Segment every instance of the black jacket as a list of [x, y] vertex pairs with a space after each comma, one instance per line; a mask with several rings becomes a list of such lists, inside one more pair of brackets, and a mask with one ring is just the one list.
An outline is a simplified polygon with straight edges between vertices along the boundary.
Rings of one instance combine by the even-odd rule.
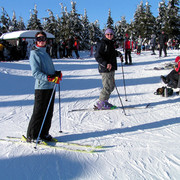
[[159, 37], [159, 44], [162, 45], [168, 45], [166, 44], [168, 40], [168, 38], [166, 34], [160, 34]]
[[112, 71], [118, 70], [117, 69], [117, 62], [116, 57], [121, 53], [116, 50], [115, 51], [114, 42], [113, 40], [108, 40], [107, 38], [103, 38], [100, 42], [97, 43], [97, 47], [95, 55], [95, 58], [98, 63], [99, 67], [98, 68], [100, 73], [109, 72], [109, 70], [107, 68], [107, 64], [111, 64], [112, 66], [111, 72]]

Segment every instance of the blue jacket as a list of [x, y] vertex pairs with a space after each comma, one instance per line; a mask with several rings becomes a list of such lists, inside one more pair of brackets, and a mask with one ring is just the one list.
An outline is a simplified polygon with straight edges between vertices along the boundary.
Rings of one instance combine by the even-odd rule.
[[38, 47], [36, 46], [34, 50], [31, 50], [30, 55], [30, 64], [32, 72], [32, 74], [35, 79], [35, 89], [53, 89], [53, 88], [55, 84], [52, 82], [48, 82], [47, 75], [51, 75], [55, 74], [55, 69], [51, 58], [47, 52], [45, 47]]

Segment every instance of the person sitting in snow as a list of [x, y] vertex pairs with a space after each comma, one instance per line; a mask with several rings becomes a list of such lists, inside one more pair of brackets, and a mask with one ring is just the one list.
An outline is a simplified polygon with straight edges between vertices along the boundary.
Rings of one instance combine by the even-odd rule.
[[99, 97], [99, 101], [97, 103], [97, 108], [100, 109], [110, 109], [114, 106], [108, 102], [110, 95], [114, 89], [115, 85], [115, 80], [114, 78], [115, 74], [115, 70], [117, 70], [117, 61], [116, 57], [120, 56], [122, 63], [123, 61], [123, 57], [121, 53], [119, 51], [115, 50], [113, 38], [114, 38], [114, 33], [112, 29], [107, 29], [105, 32], [105, 36], [101, 41], [97, 43], [97, 47], [95, 55], [96, 61], [98, 62], [98, 66], [99, 72], [102, 76], [102, 80], [103, 88], [101, 92]]
[[165, 77], [166, 76], [161, 76], [162, 81], [170, 87], [175, 88], [179, 87], [178, 86], [178, 82], [180, 84], [179, 80], [180, 82], [180, 56], [177, 56], [175, 60], [175, 63], [177, 63], [174, 69], [175, 70], [173, 70]]

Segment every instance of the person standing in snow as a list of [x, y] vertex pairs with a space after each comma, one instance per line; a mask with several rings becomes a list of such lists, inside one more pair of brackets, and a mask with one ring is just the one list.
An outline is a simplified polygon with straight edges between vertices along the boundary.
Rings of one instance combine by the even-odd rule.
[[79, 41], [77, 37], [75, 37], [74, 40], [74, 51], [76, 55], [76, 58], [79, 59], [80, 57], [78, 52], [79, 48]]
[[132, 50], [132, 42], [129, 38], [129, 36], [126, 32], [126, 37], [124, 43], [125, 58], [125, 64], [128, 64], [128, 60], [129, 58], [129, 63], [131, 66], [132, 62], [131, 52]]
[[167, 57], [167, 44], [168, 40], [167, 36], [164, 32], [163, 30], [162, 32], [159, 36], [159, 57], [161, 57], [162, 53], [162, 49], [164, 52], [164, 56]]
[[[35, 100], [34, 104], [33, 113], [30, 120], [27, 132], [27, 141], [30, 142], [38, 138], [38, 135], [44, 118], [45, 114], [47, 108], [53, 91], [53, 87], [55, 86], [55, 83], [58, 84], [62, 77], [61, 71], [55, 71], [55, 69], [51, 58], [47, 52], [46, 51], [46, 43], [47, 37], [45, 32], [41, 31], [36, 33], [35, 38], [36, 36], [36, 45], [30, 53], [30, 64], [32, 72], [32, 74], [35, 79]], [[51, 141], [53, 137], [49, 134], [49, 130], [51, 126], [51, 122], [53, 114], [54, 102], [55, 94], [54, 94], [50, 105], [41, 134], [40, 133], [40, 138], [44, 140]]]
[[141, 53], [142, 43], [142, 39], [140, 35], [139, 34], [139, 38], [137, 40], [137, 55], [140, 55]]
[[117, 61], [116, 57], [120, 56], [122, 63], [123, 61], [123, 57], [121, 53], [119, 51], [115, 50], [113, 38], [114, 38], [114, 34], [113, 30], [108, 28], [105, 32], [105, 36], [101, 41], [97, 43], [97, 47], [95, 55], [96, 60], [98, 63], [98, 68], [99, 72], [102, 76], [102, 81], [103, 87], [100, 94], [99, 99], [97, 103], [97, 108], [100, 109], [110, 109], [114, 106], [108, 102], [110, 95], [114, 89], [115, 85], [115, 70], [117, 70]]
[[152, 54], [150, 55], [157, 55], [155, 53], [156, 39], [156, 35], [154, 34], [151, 35], [150, 45], [152, 50]]

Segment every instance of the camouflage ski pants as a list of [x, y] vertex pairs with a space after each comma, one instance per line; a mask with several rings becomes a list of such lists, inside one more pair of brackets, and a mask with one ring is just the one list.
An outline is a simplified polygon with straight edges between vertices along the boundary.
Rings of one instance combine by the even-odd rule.
[[104, 100], [108, 100], [111, 94], [114, 89], [115, 85], [115, 81], [114, 77], [115, 75], [115, 71], [110, 71], [112, 72], [105, 73], [101, 73], [102, 77], [102, 81], [103, 87], [100, 94], [99, 99], [99, 100], [104, 101]]

